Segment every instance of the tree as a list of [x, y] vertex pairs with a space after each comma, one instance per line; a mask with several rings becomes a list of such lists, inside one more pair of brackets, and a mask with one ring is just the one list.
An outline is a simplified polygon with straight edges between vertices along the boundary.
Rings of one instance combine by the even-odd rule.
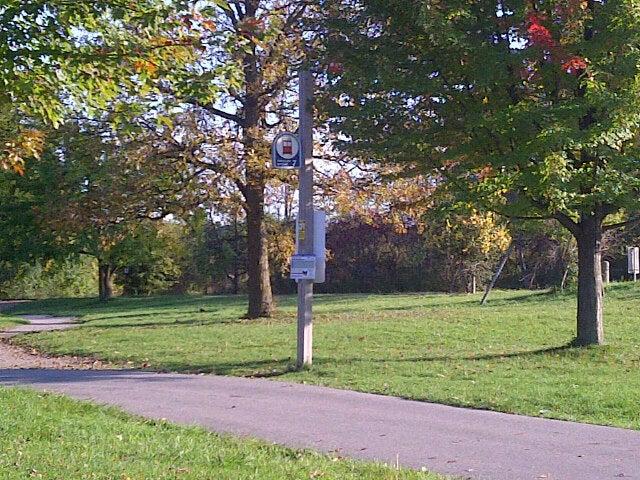
[[437, 261], [441, 280], [448, 288], [448, 292], [463, 291], [471, 291], [470, 284], [474, 282], [476, 278], [487, 278], [490, 271], [499, 255], [507, 249], [511, 242], [511, 237], [507, 227], [501, 223], [495, 214], [487, 213], [482, 214], [473, 210], [464, 214], [454, 214], [443, 218], [435, 210], [425, 219], [426, 239], [430, 247], [436, 250]]
[[394, 223], [386, 222], [384, 216], [372, 217], [365, 217], [356, 214], [332, 219], [329, 223], [327, 231], [327, 248], [329, 252], [327, 266], [327, 283], [318, 286], [322, 293], [385, 292], [422, 291], [427, 287], [433, 286], [430, 281], [434, 272], [429, 266], [429, 253], [424, 242], [415, 225], [399, 229]]
[[577, 262], [577, 250], [575, 240], [571, 233], [552, 220], [540, 222], [519, 222], [515, 225], [512, 224], [512, 229], [516, 230], [514, 237], [518, 240], [514, 245], [515, 254], [512, 259], [512, 274], [518, 278], [512, 278], [513, 283], [530, 289], [536, 287], [540, 288], [551, 287], [563, 290], [569, 282], [575, 282], [575, 277]]
[[[144, 222], [158, 222], [172, 214], [178, 214], [197, 205], [200, 201], [199, 172], [191, 169], [191, 160], [175, 143], [173, 132], [167, 131], [162, 135], [150, 134], [115, 139], [84, 124], [69, 123], [51, 136], [41, 160], [31, 164], [23, 177], [8, 172], [0, 182], [14, 182], [14, 199], [31, 198], [29, 214], [33, 216], [40, 234], [64, 251], [89, 255], [97, 259], [99, 274], [99, 291], [101, 300], [108, 300], [113, 294], [113, 277], [117, 269], [126, 265], [127, 245]], [[9, 208], [19, 208], [15, 203], [9, 203]]]
[[[248, 226], [249, 317], [268, 316], [273, 308], [264, 222], [264, 193], [271, 174], [267, 168], [269, 144], [275, 129], [285, 125], [295, 111], [289, 90], [295, 82], [295, 71], [303, 56], [301, 20], [310, 10], [310, 1], [257, 0], [193, 2], [181, 1], [147, 0], [133, 4], [119, 0], [90, 2], [36, 1], [23, 18], [18, 15], [20, 2], [15, 0], [0, 12], [7, 24], [17, 23], [18, 27], [6, 29], [6, 38], [15, 39], [16, 51], [5, 52], [9, 63], [5, 83], [21, 86], [10, 90], [22, 106], [34, 105], [33, 112], [57, 124], [69, 108], [79, 106], [82, 113], [93, 113], [111, 101], [122, 100], [123, 108], [112, 108], [111, 122], [117, 123], [123, 109], [127, 115], [133, 107], [140, 113], [146, 104], [160, 122], [170, 123], [169, 114], [177, 102], [180, 110], [195, 113], [194, 124], [209, 137], [200, 147], [209, 154], [206, 162], [213, 177], [222, 179], [225, 189], [232, 185], [241, 193]], [[20, 169], [22, 160], [16, 147], [12, 162], [0, 160], [5, 165]], [[30, 68], [13, 68], [12, 58], [26, 58]], [[118, 95], [122, 91], [132, 94], [123, 101]], [[50, 45], [43, 60], [42, 49]]]
[[327, 55], [344, 66], [331, 80], [333, 102], [329, 104], [335, 130], [352, 140], [341, 147], [359, 157], [416, 165], [435, 178], [458, 199], [513, 218], [558, 220], [576, 239], [578, 248], [578, 296], [576, 345], [603, 344], [603, 303], [601, 269], [601, 249], [603, 232], [638, 222], [640, 112], [639, 51], [633, 47], [640, 38], [640, 14], [634, 1], [559, 0], [535, 1], [482, 0], [477, 2], [421, 0], [328, 0], [324, 5], [327, 16]]
[[112, 252], [112, 258], [118, 260], [119, 273], [116, 277], [116, 283], [122, 285], [122, 293], [126, 296], [135, 296], [165, 293], [180, 282], [182, 271], [181, 267], [186, 256], [186, 246], [183, 240], [183, 224], [176, 222], [146, 222], [141, 224], [122, 242]]
[[239, 213], [230, 217], [221, 221], [222, 216], [219, 211], [213, 210], [208, 204], [205, 208], [197, 210], [187, 221], [184, 241], [186, 245], [187, 253], [183, 267], [183, 288], [188, 289], [197, 288], [205, 294], [216, 293], [231, 293], [237, 296], [246, 282], [246, 225], [240, 218]]
[[31, 299], [40, 298], [83, 297], [94, 296], [97, 284], [95, 260], [85, 256], [70, 256], [72, 257], [53, 260], [40, 259], [29, 263], [18, 263], [8, 264], [0, 261], [2, 276], [0, 280], [0, 298], [14, 299], [25, 298]]
[[228, 9], [202, 2], [186, 18], [191, 28], [201, 33], [202, 50], [197, 62], [162, 80], [161, 90], [169, 97], [194, 113], [192, 130], [204, 136], [201, 147], [208, 154], [198, 162], [210, 172], [212, 188], [224, 190], [234, 189], [239, 194], [247, 225], [247, 265], [249, 302], [247, 316], [251, 318], [271, 315], [274, 305], [271, 288], [268, 249], [265, 220], [265, 191], [270, 180], [279, 174], [268, 169], [270, 141], [277, 130], [291, 124], [296, 110], [291, 90], [296, 83], [296, 70], [304, 57], [302, 19], [311, 13], [311, 2], [304, 0], [237, 0], [229, 3]]
[[[56, 244], [54, 236], [40, 230], [36, 213], [37, 206], [42, 205], [44, 192], [40, 185], [33, 185], [26, 189], [25, 178], [20, 175], [25, 173], [21, 164], [16, 164], [11, 168], [0, 168], [0, 262], [4, 265], [9, 265], [8, 270], [12, 270], [23, 264], [33, 264], [35, 260], [55, 258], [61, 260], [67, 257], [70, 251]], [[11, 151], [19, 137], [19, 116], [10, 105], [0, 105], [0, 141], [3, 145], [12, 144], [5, 152]], [[38, 152], [43, 148], [38, 146]]]
[[30, 128], [26, 125], [21, 125], [22, 118], [11, 104], [0, 101], [0, 144], [2, 148], [0, 152], [0, 170], [12, 170], [20, 174], [24, 174], [24, 169], [25, 159], [38, 157], [44, 145], [44, 135], [42, 131], [35, 128]]
[[195, 39], [187, 31], [177, 31], [175, 27], [179, 19], [163, 0], [143, 0], [132, 2], [117, 0], [73, 1], [61, 0], [5, 0], [0, 7], [0, 109], [19, 113], [12, 137], [7, 140], [0, 125], [0, 140], [4, 140], [0, 149], [0, 169], [13, 169], [22, 173], [25, 159], [36, 157], [43, 146], [42, 133], [23, 119], [24, 115], [58, 126], [74, 111], [89, 114], [102, 109], [122, 92], [141, 94], [149, 87], [149, 80], [156, 75], [161, 75], [175, 67], [176, 63], [188, 59]]

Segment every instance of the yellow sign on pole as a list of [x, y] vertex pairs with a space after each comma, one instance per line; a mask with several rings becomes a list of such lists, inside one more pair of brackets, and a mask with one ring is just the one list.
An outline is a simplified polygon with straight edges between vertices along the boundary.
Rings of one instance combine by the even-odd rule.
[[298, 245], [300, 245], [300, 242], [304, 242], [306, 239], [306, 221], [299, 221], [298, 224]]

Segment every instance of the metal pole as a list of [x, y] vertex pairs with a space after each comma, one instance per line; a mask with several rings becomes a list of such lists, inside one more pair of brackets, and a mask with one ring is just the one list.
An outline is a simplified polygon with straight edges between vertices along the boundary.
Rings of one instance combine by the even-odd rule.
[[[301, 70], [299, 76], [299, 135], [302, 152], [302, 163], [299, 175], [299, 223], [298, 254], [303, 255], [314, 255], [313, 186], [313, 115], [312, 111], [314, 87], [313, 76], [309, 70]], [[299, 280], [298, 285], [297, 345], [297, 369], [312, 365], [312, 342], [313, 334], [312, 315], [313, 281], [309, 280]]]
[[604, 261], [602, 265], [603, 283], [607, 286], [610, 282], [610, 262], [608, 261]]

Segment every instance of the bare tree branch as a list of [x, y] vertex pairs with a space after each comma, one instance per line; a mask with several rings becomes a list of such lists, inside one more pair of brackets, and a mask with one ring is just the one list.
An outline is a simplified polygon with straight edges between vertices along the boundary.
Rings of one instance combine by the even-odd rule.
[[624, 222], [617, 223], [608, 225], [605, 225], [603, 228], [605, 232], [614, 230], [630, 226], [634, 226], [640, 224], [640, 216], [636, 216]]

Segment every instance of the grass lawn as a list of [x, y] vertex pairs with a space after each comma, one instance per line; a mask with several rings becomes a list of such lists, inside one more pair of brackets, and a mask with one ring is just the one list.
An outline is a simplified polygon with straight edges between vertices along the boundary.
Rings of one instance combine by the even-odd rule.
[[26, 323], [18, 318], [9, 316], [10, 315], [4, 314], [6, 315], [0, 315], [0, 331], [2, 331], [7, 329], [13, 326]]
[[118, 410], [70, 400], [63, 397], [40, 394], [27, 390], [0, 388], [0, 477], [4, 480], [21, 480], [27, 478], [52, 479], [132, 480], [193, 479], [201, 480], [236, 479], [276, 480], [289, 479], [349, 479], [388, 480], [413, 479], [434, 480], [444, 478], [431, 474], [388, 468], [378, 465], [333, 458], [310, 452], [293, 450], [256, 441], [235, 439], [211, 434], [202, 429], [181, 427], [163, 422], [149, 421], [126, 415]]
[[488, 307], [478, 306], [479, 296], [419, 295], [343, 295], [317, 296], [315, 307], [315, 362], [311, 371], [292, 372], [295, 353], [295, 297], [281, 298], [279, 312], [273, 319], [257, 321], [238, 320], [245, 310], [243, 297], [187, 297], [116, 299], [104, 306], [91, 299], [46, 301], [20, 306], [22, 312], [82, 315], [83, 326], [77, 330], [19, 337], [17, 341], [51, 353], [95, 356], [101, 359], [160, 370], [274, 377], [281, 380], [311, 383], [450, 404], [640, 429], [640, 286], [620, 283], [607, 289], [605, 330], [608, 346], [584, 349], [566, 347], [574, 336], [575, 296], [534, 292], [495, 292]]

